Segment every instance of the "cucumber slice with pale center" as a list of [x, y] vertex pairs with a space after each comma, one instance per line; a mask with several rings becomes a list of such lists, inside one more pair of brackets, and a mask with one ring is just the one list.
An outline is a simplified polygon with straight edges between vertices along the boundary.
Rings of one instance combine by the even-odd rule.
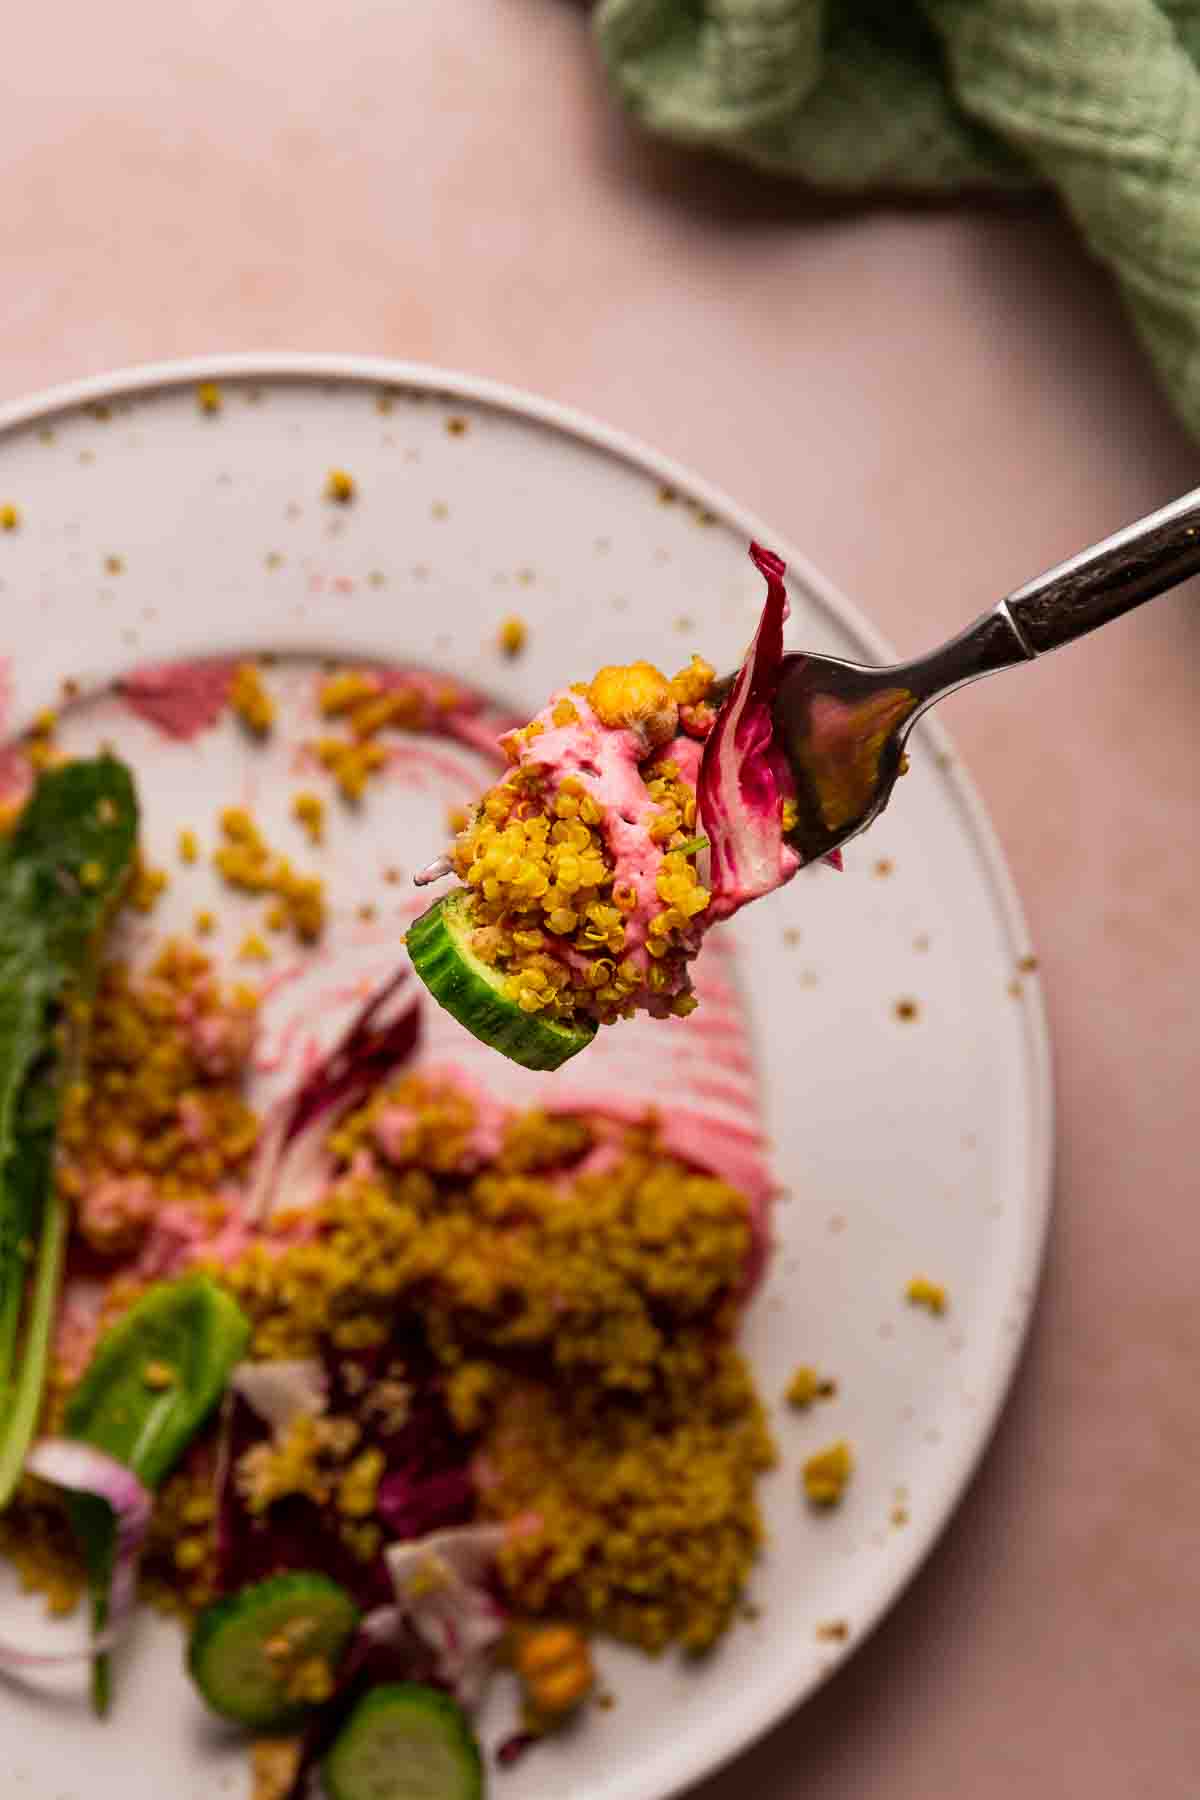
[[553, 1070], [590, 1043], [597, 1027], [591, 1022], [569, 1024], [523, 1010], [504, 991], [505, 975], [483, 961], [470, 949], [471, 923], [469, 895], [460, 891], [442, 897], [408, 929], [406, 941], [413, 968], [435, 999], [475, 1036], [520, 1065], [535, 1070]]
[[358, 1627], [359, 1611], [349, 1594], [335, 1582], [320, 1574], [302, 1572], [279, 1575], [255, 1584], [208, 1606], [196, 1620], [188, 1650], [188, 1667], [194, 1681], [211, 1708], [221, 1716], [255, 1728], [270, 1730], [298, 1722], [319, 1698], [327, 1697], [338, 1662]]
[[465, 1713], [447, 1694], [415, 1684], [395, 1683], [374, 1688], [358, 1703], [321, 1767], [322, 1784], [331, 1800], [483, 1800], [484, 1782], [480, 1752]]

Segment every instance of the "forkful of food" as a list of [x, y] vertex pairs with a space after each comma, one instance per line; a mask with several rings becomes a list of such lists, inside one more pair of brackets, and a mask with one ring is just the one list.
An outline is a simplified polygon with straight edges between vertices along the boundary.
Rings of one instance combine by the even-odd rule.
[[421, 886], [454, 873], [460, 884], [413, 923], [406, 942], [415, 970], [433, 996], [476, 1036], [527, 1068], [554, 1069], [587, 1045], [600, 1027], [645, 1011], [657, 1017], [684, 1017], [697, 1006], [689, 971], [708, 929], [821, 859], [839, 867], [841, 847], [880, 816], [906, 766], [906, 742], [916, 721], [947, 693], [1070, 643], [1200, 572], [1200, 496], [1197, 489], [1018, 588], [937, 650], [906, 663], [875, 668], [821, 655], [783, 652], [783, 627], [788, 615], [784, 562], [756, 544], [749, 551], [768, 588], [757, 632], [739, 670], [723, 680], [699, 656], [671, 679], [645, 661], [603, 668], [590, 682], [565, 686], [525, 725], [500, 739], [508, 771], [479, 801], [447, 853], [415, 876]]

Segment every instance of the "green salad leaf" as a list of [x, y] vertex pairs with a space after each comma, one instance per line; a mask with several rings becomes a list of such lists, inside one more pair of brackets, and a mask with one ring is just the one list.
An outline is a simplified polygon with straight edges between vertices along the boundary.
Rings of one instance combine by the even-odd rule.
[[[102, 1336], [90, 1363], [66, 1405], [65, 1435], [83, 1440], [127, 1466], [147, 1488], [156, 1489], [220, 1400], [235, 1364], [246, 1354], [251, 1325], [235, 1299], [206, 1274], [198, 1272], [154, 1286]], [[100, 1497], [78, 1494], [68, 1499], [68, 1511], [87, 1566], [92, 1600], [92, 1627], [97, 1636], [107, 1624], [117, 1538], [113, 1509]], [[92, 1699], [96, 1713], [108, 1711], [110, 1681], [108, 1656], [102, 1652], [93, 1660]]]
[[123, 763], [107, 755], [43, 772], [10, 837], [0, 847], [0, 1508], [7, 1504], [19, 1478], [40, 1405], [67, 1228], [66, 1209], [53, 1184], [54, 1147], [63, 1090], [79, 1048], [79, 1029], [71, 1002], [88, 1003], [93, 993], [103, 935], [130, 876], [137, 841], [138, 807], [132, 778]]

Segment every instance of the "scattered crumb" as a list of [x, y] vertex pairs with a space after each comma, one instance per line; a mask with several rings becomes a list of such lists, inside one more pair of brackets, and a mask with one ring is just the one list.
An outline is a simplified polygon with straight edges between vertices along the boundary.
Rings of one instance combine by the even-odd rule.
[[109, 421], [112, 416], [112, 405], [108, 402], [99, 400], [87, 404], [85, 410], [90, 417], [98, 422], [104, 423]]
[[787, 1404], [797, 1410], [806, 1410], [815, 1400], [833, 1398], [837, 1393], [836, 1383], [829, 1379], [819, 1377], [815, 1369], [808, 1365], [800, 1365], [793, 1375], [784, 1395]]
[[797, 928], [786, 928], [783, 933], [783, 940], [786, 947], [795, 947], [801, 942], [802, 936], [801, 931]]
[[275, 718], [275, 702], [263, 682], [259, 669], [254, 663], [247, 662], [238, 665], [234, 673], [229, 692], [229, 703], [233, 712], [250, 732], [260, 737], [269, 733]]
[[215, 918], [212, 912], [206, 909], [201, 909], [195, 913], [193, 921], [193, 928], [198, 935], [208, 935], [215, 929]]
[[847, 1620], [842, 1619], [836, 1619], [818, 1625], [816, 1629], [816, 1635], [819, 1640], [833, 1642], [844, 1642], [849, 1638], [850, 1630]]
[[196, 389], [197, 405], [202, 413], [208, 416], [214, 416], [220, 413], [223, 405], [223, 396], [219, 385], [214, 382], [203, 382]]
[[945, 1312], [948, 1304], [948, 1294], [946, 1288], [941, 1284], [934, 1282], [923, 1276], [916, 1276], [909, 1281], [905, 1290], [905, 1296], [909, 1303], [916, 1306], [923, 1306], [933, 1314], [940, 1315]]
[[431, 507], [431, 517], [436, 520], [444, 520], [448, 517], [449, 511], [448, 505], [442, 501], [435, 501]]
[[124, 560], [120, 555], [110, 554], [104, 558], [104, 569], [107, 575], [116, 576], [124, 572], [125, 566]]
[[354, 479], [345, 469], [335, 468], [328, 474], [324, 491], [326, 499], [336, 504], [346, 505], [352, 502], [356, 495], [356, 484]]
[[195, 832], [190, 829], [185, 828], [178, 834], [178, 852], [181, 859], [185, 864], [194, 864], [199, 858], [199, 843]]
[[240, 960], [264, 962], [270, 960], [271, 952], [266, 942], [258, 933], [250, 932], [243, 940], [237, 954]]
[[1024, 990], [1023, 985], [1019, 978], [1014, 978], [1008, 982], [1006, 990], [1010, 997], [1015, 998], [1020, 998], [1023, 994]]
[[367, 577], [368, 586], [374, 589], [379, 589], [386, 585], [386, 575], [384, 571], [376, 568], [369, 571]]
[[390, 864], [383, 872], [383, 880], [390, 885], [397, 885], [403, 880], [403, 871], [398, 867]]
[[267, 553], [264, 560], [267, 570], [276, 570], [282, 566], [284, 562], [283, 554], [274, 550]]
[[1019, 972], [1026, 974], [1032, 974], [1038, 970], [1039, 962], [1035, 955], [1028, 954], [1020, 958], [1017, 965]]
[[61, 682], [60, 691], [64, 702], [69, 703], [78, 698], [80, 691], [79, 683], [73, 678], [68, 677]]
[[17, 529], [21, 522], [21, 514], [19, 509], [15, 504], [9, 503], [0, 504], [0, 530], [11, 532]]
[[166, 871], [150, 867], [139, 850], [136, 858], [127, 895], [128, 903], [138, 912], [147, 914], [153, 910], [169, 881]]
[[498, 644], [502, 654], [513, 659], [522, 652], [526, 645], [528, 637], [528, 629], [524, 621], [516, 616], [509, 616], [501, 624], [498, 635]]
[[883, 878], [890, 876], [894, 871], [894, 864], [891, 858], [881, 857], [874, 863], [874, 872], [876, 876]]
[[365, 923], [373, 922], [377, 916], [377, 909], [372, 903], [366, 902], [359, 905], [357, 909], [357, 916], [359, 920]]
[[606, 1711], [612, 1710], [617, 1704], [615, 1695], [608, 1691], [602, 1691], [595, 1694], [594, 1703], [598, 1709]]
[[320, 936], [325, 922], [324, 884], [319, 877], [305, 876], [295, 871], [287, 858], [272, 853], [252, 817], [244, 808], [226, 808], [219, 817], [224, 841], [212, 860], [229, 886], [250, 894], [271, 895], [284, 905], [287, 921], [300, 941], [311, 942]]
[[293, 818], [300, 824], [313, 844], [318, 845], [323, 842], [325, 822], [325, 802], [321, 796], [309, 790], [299, 792], [294, 796], [291, 809]]
[[918, 1004], [913, 998], [903, 998], [895, 1002], [893, 1009], [895, 1018], [902, 1022], [910, 1022], [916, 1020], [920, 1014]]
[[813, 1507], [831, 1507], [840, 1502], [853, 1470], [853, 1458], [849, 1444], [844, 1440], [839, 1440], [806, 1460], [802, 1469], [802, 1478], [805, 1495]]
[[468, 429], [468, 421], [465, 417], [458, 415], [452, 415], [445, 421], [445, 427], [448, 434], [455, 437], [465, 435]]
[[895, 1528], [901, 1528], [907, 1524], [910, 1516], [907, 1508], [898, 1504], [891, 1509], [890, 1522]]

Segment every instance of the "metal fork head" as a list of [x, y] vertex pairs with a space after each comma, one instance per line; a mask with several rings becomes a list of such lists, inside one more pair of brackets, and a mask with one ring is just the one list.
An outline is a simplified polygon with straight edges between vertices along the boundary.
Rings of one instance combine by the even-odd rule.
[[922, 695], [908, 684], [909, 668], [872, 669], [819, 655], [788, 656], [775, 705], [775, 741], [786, 755], [795, 781], [798, 821], [787, 838], [806, 863], [827, 855], [871, 824], [887, 804], [896, 781], [908, 765], [903, 744], [911, 725], [924, 703]]
[[978, 678], [1029, 659], [1030, 652], [1002, 603], [927, 656], [891, 667], [870, 667], [819, 655], [786, 656], [774, 709], [775, 741], [786, 754], [795, 782], [799, 819], [788, 839], [805, 863], [829, 854], [870, 825], [888, 803], [897, 779], [907, 769], [906, 741], [916, 720], [935, 701]]

